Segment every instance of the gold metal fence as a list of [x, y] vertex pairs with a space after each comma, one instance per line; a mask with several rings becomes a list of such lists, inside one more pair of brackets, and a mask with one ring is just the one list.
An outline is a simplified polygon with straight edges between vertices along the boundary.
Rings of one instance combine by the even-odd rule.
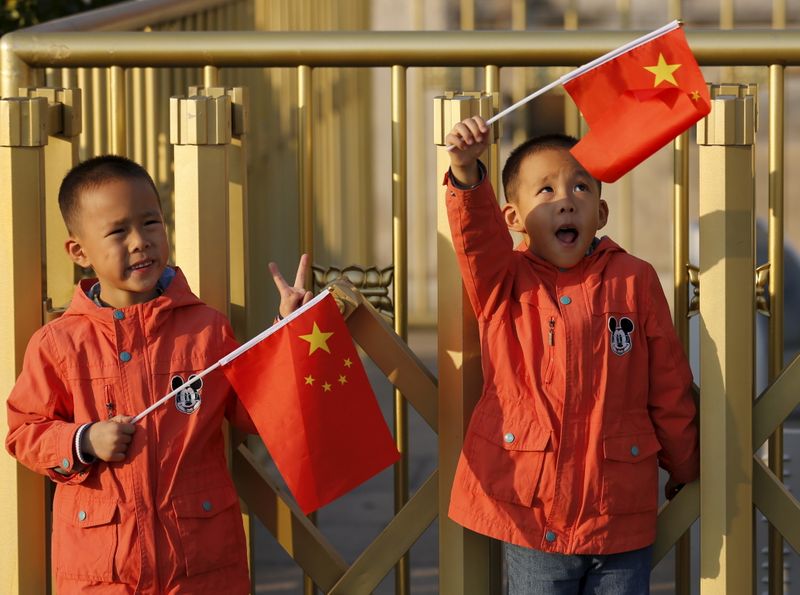
[[[228, 138], [222, 144], [243, 143], [234, 168], [235, 151], [204, 173], [197, 158], [175, 154], [176, 167], [196, 163], [188, 178], [174, 178], [170, 158], [170, 127], [168, 97], [201, 80], [207, 98], [235, 95], [229, 82], [246, 81], [252, 97], [237, 104], [252, 107], [274, 91], [279, 109], [258, 132], [296, 149], [298, 164], [272, 170], [301, 208], [278, 212], [273, 228], [283, 231], [277, 239], [313, 253], [321, 248], [314, 235], [318, 220], [336, 218], [337, 200], [319, 203], [319, 180], [327, 169], [371, 167], [369, 141], [360, 128], [349, 150], [334, 156], [314, 152], [320, 136], [331, 137], [330, 126], [313, 116], [319, 103], [333, 100], [318, 89], [337, 86], [336, 68], [356, 69], [340, 99], [349, 105], [347, 124], [368, 114], [364, 71], [375, 68], [391, 70], [391, 121], [381, 124], [392, 145], [392, 214], [396, 337], [407, 333], [408, 215], [407, 72], [418, 67], [483, 67], [484, 92], [497, 93], [506, 67], [577, 66], [629, 40], [636, 32], [331, 32], [275, 33], [250, 31], [182, 32], [171, 27], [222, 28], [254, 22], [259, 10], [244, 2], [209, 2], [206, 16], [179, 16], [157, 23], [135, 14], [112, 27], [151, 29], [145, 32], [56, 32], [43, 28], [9, 34], [0, 40], [1, 96], [16, 97], [20, 88], [42, 88], [45, 84], [84, 91], [82, 103], [65, 92], [30, 91], [28, 101], [0, 101], [0, 233], [3, 262], [9, 263], [9, 280], [0, 292], [0, 317], [10, 325], [0, 348], [1, 390], [7, 394], [18, 370], [26, 340], [44, 319], [39, 305], [46, 297], [62, 305], [74, 278], [71, 271], [56, 273], [49, 246], [63, 233], [38, 211], [40, 202], [52, 214], [53, 182], [78, 156], [111, 150], [127, 153], [146, 164], [160, 185], [181, 181], [182, 191], [201, 180], [210, 184], [185, 204], [198, 209], [214, 184], [226, 181], [232, 208], [231, 225], [219, 242], [248, 238], [239, 261], [208, 267], [198, 260], [192, 284], [202, 286], [203, 275], [227, 275], [231, 298], [216, 300], [223, 309], [239, 304], [243, 313], [260, 303], [261, 273], [243, 254], [273, 254], [253, 236], [257, 226], [271, 219], [242, 172], [266, 156], [247, 152], [248, 140]], [[796, 361], [783, 371], [783, 179], [785, 67], [800, 65], [800, 39], [794, 31], [688, 31], [689, 43], [703, 66], [755, 66], [768, 69], [770, 244], [770, 374], [774, 382], [751, 409], [752, 379], [722, 376], [718, 386], [704, 374], [704, 395], [713, 406], [703, 417], [703, 444], [723, 440], [722, 457], [742, 473], [698, 486], [689, 486], [661, 513], [656, 557], [661, 557], [702, 512], [713, 519], [716, 506], [731, 517], [701, 528], [701, 592], [732, 592], [733, 585], [752, 584], [752, 527], [748, 528], [752, 500], [796, 549], [799, 545], [800, 508], [780, 481], [780, 423], [798, 403]], [[276, 489], [241, 448], [234, 460], [238, 486], [248, 503], [325, 591], [361, 593], [399, 558], [438, 507], [440, 527], [440, 588], [443, 593], [484, 593], [498, 590], [488, 541], [451, 524], [445, 513], [454, 464], [480, 379], [475, 328], [449, 255], [449, 234], [440, 224], [438, 242], [439, 357], [438, 420], [440, 468], [409, 501], [407, 471], [400, 465], [396, 480], [397, 518], [349, 571], [320, 535]], [[700, 263], [700, 278], [711, 309], [701, 300], [700, 316], [710, 329], [703, 345], [752, 345], [752, 332], [723, 326], [751, 315], [755, 306], [724, 301], [737, 292], [754, 291], [752, 257], [729, 253], [724, 233], [748, 233], [725, 220], [704, 226], [701, 214], [701, 240], [736, 272], [718, 279], [714, 263]], [[41, 482], [5, 460], [0, 469], [10, 529], [17, 539], [0, 562], [0, 575], [15, 577], [17, 592], [37, 592], [45, 565]], [[385, 371], [396, 387], [397, 434], [401, 451], [407, 448], [404, 424], [406, 398], [423, 411], [431, 408], [432, 383], [399, 341], [390, 349], [373, 341], [393, 336], [368, 321], [370, 332], [353, 331], [371, 357], [385, 362]], [[744, 168], [718, 171], [711, 166], [735, 153], [744, 165], [752, 158], [752, 143], [724, 137], [707, 139], [698, 153], [715, 157], [701, 162], [711, 177], [699, 183], [701, 200], [713, 201], [715, 183], [733, 203], [711, 208], [713, 213], [754, 212]], [[689, 135], [675, 141], [675, 320], [686, 345], [688, 305]], [[735, 419], [723, 428], [705, 423], [721, 408], [730, 407], [732, 382], [740, 388]], [[101, 126], [78, 135], [70, 106], [83, 105], [84, 123], [98, 114], [109, 123], [107, 136]], [[718, 91], [715, 109], [728, 114], [730, 102], [746, 102], [753, 90], [734, 88]], [[752, 352], [731, 350], [725, 369], [752, 370]], [[339, 211], [345, 213], [368, 203], [369, 184], [359, 178], [358, 196]], [[240, 333], [251, 334], [263, 323], [266, 307], [258, 313], [236, 325]], [[774, 433], [769, 469], [751, 455]], [[368, 207], [358, 213], [358, 229], [375, 225]], [[731, 527], [742, 537], [736, 545], [721, 539]], [[706, 351], [701, 366], [713, 370], [715, 354]], [[252, 110], [242, 134], [255, 136]], [[47, 262], [44, 282], [31, 264]], [[704, 453], [704, 475], [718, 462]], [[408, 362], [405, 372], [393, 372], [392, 361]], [[35, 232], [43, 219], [49, 223], [44, 239]], [[489, 156], [495, 179], [499, 153]], [[24, 122], [27, 128], [13, 132], [10, 122]], [[746, 130], [747, 122], [732, 119], [729, 124]], [[190, 247], [177, 234], [177, 251]], [[335, 199], [344, 198], [341, 179]], [[249, 299], [233, 300], [237, 289]], [[343, 241], [334, 234], [325, 238], [332, 243]], [[229, 183], [238, 175], [238, 191]], [[363, 245], [352, 254], [368, 254]]]

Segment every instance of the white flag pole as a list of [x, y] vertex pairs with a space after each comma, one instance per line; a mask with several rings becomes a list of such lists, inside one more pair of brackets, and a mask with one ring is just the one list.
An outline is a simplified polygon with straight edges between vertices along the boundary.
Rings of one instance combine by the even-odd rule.
[[[581, 75], [631, 50], [673, 30], [679, 28], [682, 23], [678, 20], [674, 20], [668, 24], [611, 51], [586, 64], [579, 67], [534, 92], [506, 108], [486, 121], [487, 127], [540, 95]], [[448, 144], [446, 150], [451, 151], [456, 147]]]
[[331, 292], [324, 290], [308, 302], [278, 322], [254, 337], [207, 368], [195, 375], [135, 416], [130, 422], [134, 424], [156, 409], [163, 405], [182, 390], [188, 387], [198, 379], [203, 377], [220, 367], [228, 364], [234, 359], [290, 322], [322, 300]]

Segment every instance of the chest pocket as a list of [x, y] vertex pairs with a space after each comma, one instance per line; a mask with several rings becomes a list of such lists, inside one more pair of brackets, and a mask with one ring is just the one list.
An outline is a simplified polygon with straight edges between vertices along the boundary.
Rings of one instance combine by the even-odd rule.
[[57, 495], [54, 505], [53, 544], [53, 561], [56, 574], [61, 576], [79, 579], [109, 582], [113, 581], [113, 562], [118, 542], [118, 524], [117, 503], [114, 499], [77, 497], [69, 490], [59, 489], [63, 492]]
[[502, 418], [494, 415], [481, 415], [470, 423], [464, 449], [467, 461], [481, 488], [486, 494], [498, 500], [526, 506], [531, 506], [538, 487], [546, 452], [553, 449], [550, 444], [551, 431], [543, 427], [531, 416]]

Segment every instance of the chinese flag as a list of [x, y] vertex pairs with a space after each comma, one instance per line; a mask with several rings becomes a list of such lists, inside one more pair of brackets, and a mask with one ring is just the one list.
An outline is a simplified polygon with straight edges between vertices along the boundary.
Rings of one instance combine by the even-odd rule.
[[564, 83], [564, 87], [578, 106], [591, 129], [570, 152], [596, 178], [605, 182], [614, 182], [710, 112], [710, 102], [707, 87], [702, 74], [687, 43], [683, 30], [678, 27], [597, 66]]
[[382, 415], [351, 337], [334, 299], [327, 291], [304, 308], [275, 326], [276, 330], [224, 365], [222, 369], [248, 411], [279, 470], [302, 510], [308, 514], [349, 491], [396, 461], [400, 456]]

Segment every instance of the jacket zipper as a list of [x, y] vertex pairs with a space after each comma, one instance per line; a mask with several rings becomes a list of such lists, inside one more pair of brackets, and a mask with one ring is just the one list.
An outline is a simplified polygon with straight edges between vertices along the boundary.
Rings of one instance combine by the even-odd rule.
[[116, 413], [116, 409], [114, 401], [113, 403], [112, 387], [109, 385], [105, 385], [104, 389], [105, 399], [105, 405], [108, 419], [112, 418]]
[[555, 337], [555, 319], [552, 315], [549, 320], [548, 340], [549, 350], [549, 359], [544, 378], [545, 384], [549, 384], [551, 381], [553, 373], [554, 361]]

